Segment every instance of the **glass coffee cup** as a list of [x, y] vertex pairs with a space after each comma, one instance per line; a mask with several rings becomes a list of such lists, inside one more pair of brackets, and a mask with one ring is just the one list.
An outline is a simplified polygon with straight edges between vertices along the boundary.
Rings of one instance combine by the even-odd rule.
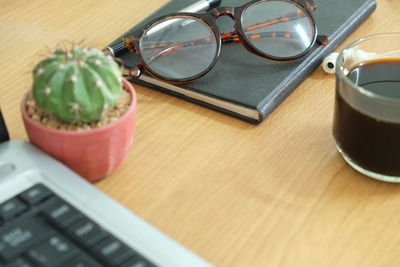
[[348, 164], [358, 171], [370, 177], [389, 182], [400, 182], [400, 33], [392, 33], [364, 37], [350, 44], [339, 54], [336, 65], [336, 83], [335, 106], [333, 128], [333, 135], [337, 149]]

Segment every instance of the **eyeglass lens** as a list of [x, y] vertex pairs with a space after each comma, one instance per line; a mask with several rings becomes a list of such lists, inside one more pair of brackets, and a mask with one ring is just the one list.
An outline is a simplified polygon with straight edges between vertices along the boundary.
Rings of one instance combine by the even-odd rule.
[[165, 19], [151, 26], [143, 35], [139, 43], [139, 47], [143, 59], [147, 66], [156, 74], [165, 78], [174, 80], [185, 79], [195, 76], [209, 68], [217, 55], [218, 51], [218, 47], [216, 37], [208, 25], [197, 19], [183, 16]]
[[257, 2], [249, 6], [242, 14], [242, 26], [249, 43], [254, 47], [266, 54], [275, 57], [279, 57], [283, 58], [294, 57], [303, 53], [312, 43], [315, 35], [312, 21], [305, 11], [295, 4], [280, 0], [277, 1], [272, 0], [264, 2]]

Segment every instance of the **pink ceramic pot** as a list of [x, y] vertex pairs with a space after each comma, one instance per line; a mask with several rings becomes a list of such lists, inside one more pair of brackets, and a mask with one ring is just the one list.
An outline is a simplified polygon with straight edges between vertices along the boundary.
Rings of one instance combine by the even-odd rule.
[[127, 112], [117, 121], [100, 128], [86, 131], [69, 131], [49, 129], [36, 122], [29, 117], [26, 111], [26, 97], [22, 100], [21, 108], [23, 120], [30, 142], [38, 147], [50, 155], [62, 162], [84, 178], [91, 182], [97, 181], [109, 175], [119, 166], [132, 144], [135, 130], [136, 106], [136, 95], [133, 87], [128, 81], [124, 79], [123, 84], [124, 89], [132, 94], [132, 100], [131, 105]]

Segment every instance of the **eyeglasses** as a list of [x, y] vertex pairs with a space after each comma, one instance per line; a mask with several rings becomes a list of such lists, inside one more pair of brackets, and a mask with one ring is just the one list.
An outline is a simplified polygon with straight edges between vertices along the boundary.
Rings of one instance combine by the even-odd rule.
[[[323, 45], [328, 44], [327, 36], [317, 34], [317, 29], [311, 11], [315, 11], [315, 3], [311, 0], [253, 0], [240, 7], [217, 7], [203, 14], [191, 13], [175, 13], [163, 16], [154, 20], [141, 30], [122, 40], [129, 51], [137, 54], [139, 64], [129, 71], [128, 75], [133, 77], [138, 78], [144, 70], [152, 76], [165, 82], [176, 84], [192, 82], [203, 76], [216, 64], [221, 48], [221, 43], [241, 42], [248, 51], [263, 58], [276, 61], [291, 61], [302, 57], [308, 52], [316, 42]], [[234, 20], [234, 31], [220, 34], [215, 20], [222, 16], [228, 16]]]

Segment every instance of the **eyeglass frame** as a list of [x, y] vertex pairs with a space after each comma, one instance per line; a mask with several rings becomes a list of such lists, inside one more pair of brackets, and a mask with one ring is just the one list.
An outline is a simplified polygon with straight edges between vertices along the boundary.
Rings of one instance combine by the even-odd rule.
[[[316, 5], [313, 0], [272, 0], [275, 1], [289, 2], [291, 4], [298, 5], [310, 18], [313, 30], [313, 38], [309, 46], [301, 53], [297, 55], [289, 57], [280, 57], [269, 55], [252, 45], [246, 35], [242, 26], [241, 19], [244, 11], [252, 5], [258, 2], [267, 2], [271, 0], [252, 0], [241, 6], [235, 7], [223, 6], [214, 8], [204, 13], [178, 12], [167, 14], [156, 18], [152, 20], [142, 28], [133, 33], [128, 37], [123, 38], [124, 44], [129, 51], [136, 53], [138, 60], [138, 64], [130, 70], [126, 70], [125, 74], [134, 78], [138, 78], [144, 70], [153, 77], [164, 82], [172, 84], [184, 84], [194, 82], [202, 77], [210, 71], [216, 64], [220, 55], [223, 39], [222, 35], [216, 23], [217, 19], [222, 16], [228, 16], [234, 21], [234, 31], [229, 33], [235, 34], [245, 49], [251, 53], [268, 60], [282, 62], [292, 61], [300, 58], [309, 52], [316, 42], [321, 45], [326, 45], [329, 41], [327, 35], [318, 35], [318, 32], [314, 17], [311, 12], [316, 9]], [[172, 79], [156, 73], [152, 69], [146, 62], [142, 55], [139, 45], [145, 33], [154, 25], [164, 20], [175, 18], [188, 18], [197, 20], [205, 24], [213, 34], [216, 41], [217, 48], [217, 52], [213, 60], [207, 68], [198, 74], [182, 79]]]

